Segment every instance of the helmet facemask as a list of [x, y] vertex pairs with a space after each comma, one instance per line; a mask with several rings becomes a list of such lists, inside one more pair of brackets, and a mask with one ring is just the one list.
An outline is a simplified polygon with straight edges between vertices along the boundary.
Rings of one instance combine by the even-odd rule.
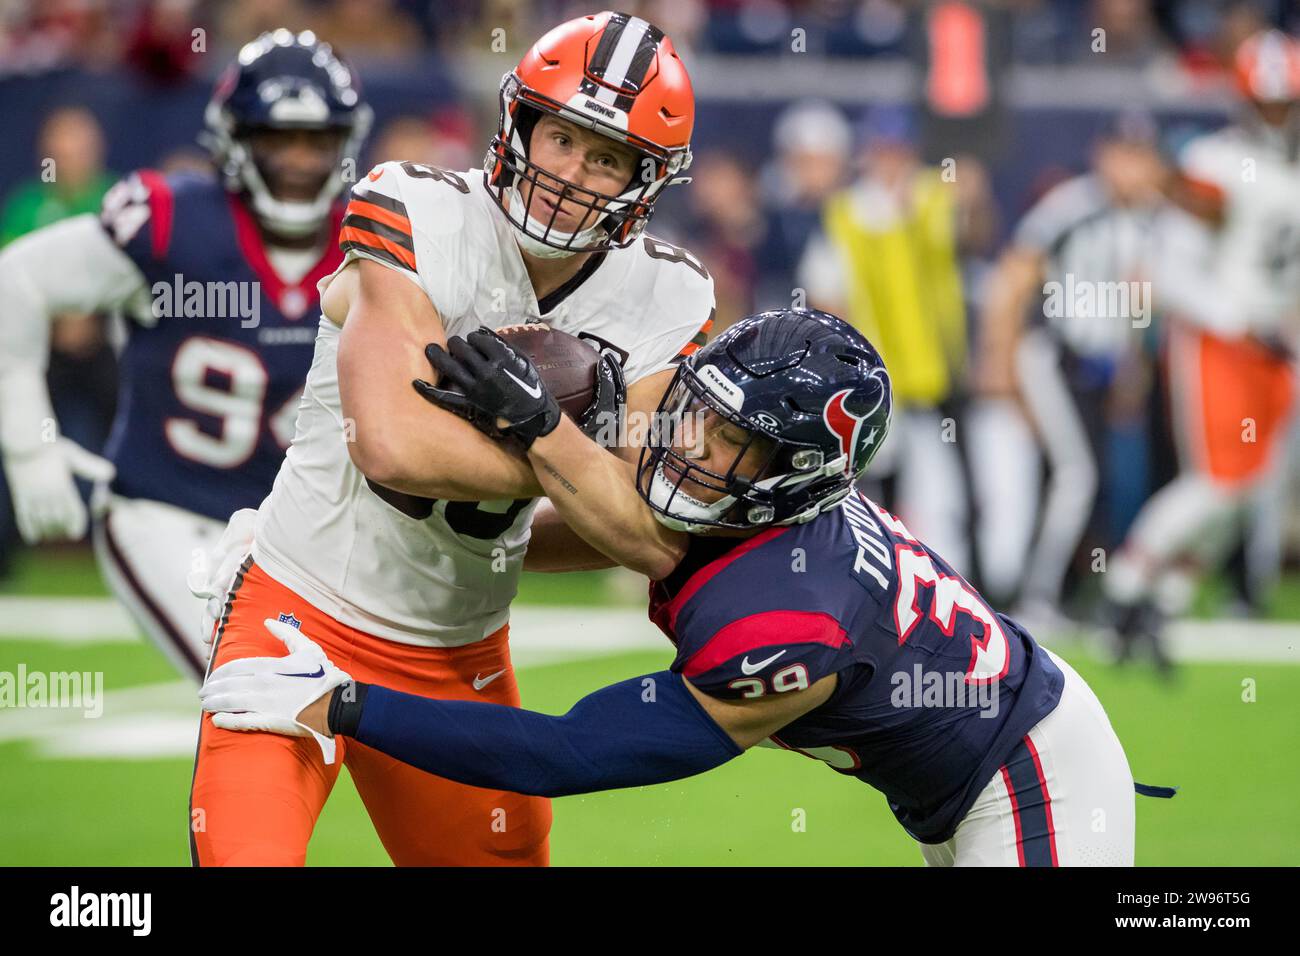
[[[664, 149], [644, 139], [525, 87], [513, 72], [504, 77], [500, 94], [500, 126], [484, 160], [485, 182], [490, 193], [521, 235], [520, 244], [528, 252], [546, 259], [627, 246], [643, 232], [659, 194], [667, 185], [689, 181], [675, 176], [690, 164], [690, 148]], [[550, 114], [630, 147], [637, 153], [636, 168], [626, 189], [616, 196], [587, 189], [548, 172], [529, 158], [529, 139], [542, 114]], [[555, 227], [561, 205], [576, 206], [582, 212], [578, 230], [568, 232]], [[539, 189], [552, 197], [556, 209], [542, 221], [528, 214]]]
[[[694, 534], [720, 528], [742, 530], [806, 522], [848, 495], [852, 485], [844, 455], [829, 461], [816, 445], [791, 441], [764, 427], [759, 417], [741, 414], [720, 391], [713, 390], [688, 362], [682, 364], [656, 412], [638, 467], [638, 491], [662, 523], [676, 530]], [[696, 463], [708, 428], [730, 424], [748, 436], [724, 472], [711, 470]], [[701, 490], [710, 498], [721, 495], [708, 503], [699, 497]]]
[[215, 123], [210, 121], [205, 143], [213, 153], [228, 189], [246, 194], [255, 217], [272, 234], [288, 238], [300, 238], [311, 235], [321, 229], [337, 199], [349, 184], [346, 170], [355, 170], [360, 149], [368, 131], [370, 118], [367, 109], [361, 106], [356, 123], [345, 131], [332, 169], [314, 198], [307, 200], [277, 199], [255, 157], [249, 137], [252, 130], [236, 128], [230, 117], [217, 117]]

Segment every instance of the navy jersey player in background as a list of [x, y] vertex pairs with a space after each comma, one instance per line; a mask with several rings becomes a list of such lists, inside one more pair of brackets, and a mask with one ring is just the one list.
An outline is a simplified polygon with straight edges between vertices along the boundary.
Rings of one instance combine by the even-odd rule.
[[678, 649], [670, 670], [611, 685], [583, 699], [563, 718], [479, 703], [436, 701], [351, 682], [302, 633], [268, 620], [292, 656], [234, 662], [213, 672], [200, 694], [224, 727], [296, 734], [342, 734], [441, 776], [471, 784], [552, 796], [663, 782], [706, 771], [759, 744], [796, 751], [877, 788], [931, 865], [1132, 865], [1134, 854], [1134, 785], [1125, 755], [1098, 700], [1077, 674], [1010, 619], [993, 611], [957, 572], [897, 520], [853, 488], [889, 428], [890, 382], [876, 350], [852, 327], [825, 312], [783, 311], [748, 317], [683, 363], [666, 395], [636, 473], [563, 420], [531, 363], [486, 329], [428, 351], [443, 388], [416, 383], [426, 397], [524, 445], [540, 481], [569, 527], [607, 557], [651, 578], [651, 617]]
[[[21, 533], [29, 543], [83, 537], [88, 516], [72, 477], [75, 472], [98, 482], [93, 500], [95, 550], [104, 577], [140, 625], [180, 670], [201, 680], [207, 655], [198, 627], [202, 606], [185, 585], [193, 561], [216, 543], [232, 511], [257, 506], [269, 491], [293, 431], [296, 409], [314, 349], [316, 281], [338, 267], [339, 202], [371, 120], [352, 72], [311, 34], [277, 30], [248, 43], [221, 77], [206, 111], [204, 139], [217, 166], [217, 176], [138, 171], [117, 184], [105, 197], [101, 216], [79, 216], [33, 232], [0, 253], [0, 445]], [[118, 409], [103, 462], [58, 436], [45, 382], [50, 326], [64, 312], [118, 311], [126, 319]]]

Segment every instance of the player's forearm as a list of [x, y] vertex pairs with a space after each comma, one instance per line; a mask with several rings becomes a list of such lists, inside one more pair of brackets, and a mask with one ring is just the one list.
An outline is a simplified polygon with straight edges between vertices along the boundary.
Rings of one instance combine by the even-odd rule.
[[663, 672], [613, 684], [582, 699], [565, 715], [557, 717], [494, 704], [428, 699], [375, 686], [357, 685], [350, 696], [345, 687], [337, 689], [329, 707], [329, 732], [344, 735], [412, 766], [467, 785], [552, 797], [666, 782], [708, 771], [743, 752], [691, 696], [680, 676]]
[[658, 580], [670, 574], [685, 553], [686, 538], [659, 525], [635, 489], [635, 466], [600, 448], [566, 418], [551, 434], [538, 438], [529, 450], [529, 458], [543, 489], [564, 521], [586, 541], [619, 564]]
[[[527, 460], [488, 438], [464, 421], [427, 405], [408, 419], [393, 419], [378, 426], [379, 435], [357, 422], [357, 441], [352, 458], [364, 475], [391, 489], [413, 495], [451, 500], [488, 500], [538, 497], [544, 492]], [[432, 426], [429, 417], [446, 418]]]
[[617, 563], [583, 539], [567, 525], [548, 499], [543, 499], [535, 510], [530, 530], [530, 536], [524, 562], [524, 570], [535, 572], [565, 572], [602, 569], [614, 567]]
[[53, 441], [53, 425], [55, 418], [43, 371], [39, 365], [20, 366], [5, 362], [6, 367], [0, 367], [0, 451], [11, 456], [22, 456], [33, 452]]
[[395, 355], [384, 341], [355, 334], [356, 317], [351, 314], [343, 332], [338, 361], [340, 397], [351, 458], [361, 472], [380, 485], [409, 494], [453, 500], [487, 500], [536, 497], [543, 493], [529, 463], [507, 446], [490, 440], [469, 423], [424, 401], [410, 386], [410, 380], [424, 376], [422, 349], [413, 339]]
[[12, 454], [22, 454], [49, 440], [48, 425], [54, 418], [45, 378], [54, 297], [44, 286], [57, 284], [43, 281], [51, 252], [48, 236], [39, 232], [14, 242], [0, 253], [0, 448]]

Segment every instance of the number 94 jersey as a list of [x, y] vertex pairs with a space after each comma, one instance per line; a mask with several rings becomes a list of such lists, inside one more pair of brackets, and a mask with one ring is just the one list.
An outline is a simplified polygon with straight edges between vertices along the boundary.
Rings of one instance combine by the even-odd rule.
[[[529, 538], [533, 502], [526, 500], [448, 502], [396, 494], [371, 483], [351, 462], [339, 392], [337, 360], [341, 329], [323, 316], [292, 445], [255, 527], [254, 558], [267, 573], [337, 621], [371, 635], [407, 644], [456, 646], [479, 641], [506, 625]], [[575, 280], [540, 301], [536, 298], [511, 224], [484, 187], [482, 173], [450, 171], [413, 163], [388, 162], [376, 167], [353, 188], [339, 237], [347, 260], [364, 259], [393, 270], [422, 290], [436, 310], [448, 336], [464, 335], [482, 325], [496, 328], [527, 321], [543, 321], [560, 330], [596, 338], [620, 354], [628, 383], [671, 367], [676, 359], [697, 349], [711, 322], [714, 289], [706, 270], [689, 253], [649, 237], [586, 260]]]
[[805, 524], [771, 529], [746, 540], [694, 537], [686, 558], [672, 576], [651, 586], [651, 617], [678, 647], [672, 668], [708, 695], [723, 698], [751, 698], [802, 690], [835, 673], [839, 682], [828, 701], [771, 736], [769, 745], [811, 756], [884, 792], [896, 817], [913, 836], [925, 843], [944, 843], [993, 775], [1026, 733], [1058, 705], [1064, 675], [1025, 631], [1009, 618], [993, 612], [961, 576], [913, 536], [898, 519], [856, 492], [839, 507]]
[[112, 490], [123, 497], [161, 501], [223, 522], [240, 508], [255, 507], [268, 493], [287, 447], [313, 348], [316, 325], [307, 318], [316, 303], [316, 282], [338, 265], [342, 257], [331, 242], [298, 282], [286, 282], [273, 270], [251, 213], [212, 178], [190, 174], [167, 176], [148, 170], [131, 174], [109, 191], [104, 200], [100, 224], [143, 275], [146, 295], [129, 303], [126, 341], [120, 356], [120, 385], [117, 414], [106, 452], [117, 468]]

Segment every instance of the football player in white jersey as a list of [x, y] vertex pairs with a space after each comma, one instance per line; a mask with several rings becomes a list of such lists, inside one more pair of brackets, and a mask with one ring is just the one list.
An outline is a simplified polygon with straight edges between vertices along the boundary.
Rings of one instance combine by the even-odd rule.
[[[316, 281], [342, 261], [335, 244], [346, 181], [370, 125], [370, 108], [359, 99], [355, 74], [312, 34], [281, 29], [249, 42], [221, 76], [205, 114], [205, 138], [221, 175], [140, 170], [120, 181], [104, 198], [102, 214], [77, 216], [29, 233], [0, 251], [0, 450], [21, 533], [28, 543], [82, 538], [90, 522], [72, 474], [97, 481], [92, 538], [102, 575], [142, 629], [182, 673], [200, 682], [208, 655], [193, 624], [202, 607], [185, 587], [193, 558], [217, 542], [232, 511], [253, 507], [267, 495], [282, 459], [313, 351], [309, 313], [316, 303]], [[126, 316], [116, 416], [103, 461], [59, 437], [44, 378], [51, 328], [64, 314], [115, 310]]]
[[[258, 512], [250, 554], [240, 565], [216, 629], [212, 666], [277, 652], [262, 622], [268, 617], [300, 625], [353, 673], [424, 696], [518, 704], [519, 698], [507, 644], [509, 609], [524, 562], [539, 486], [529, 464], [462, 419], [427, 404], [409, 384], [430, 374], [423, 347], [477, 329], [540, 320], [561, 331], [589, 336], [622, 361], [629, 416], [652, 413], [681, 359], [702, 345], [712, 321], [713, 287], [707, 272], [689, 253], [642, 233], [658, 196], [687, 167], [694, 108], [690, 81], [669, 39], [642, 18], [607, 12], [566, 22], [541, 38], [502, 82], [500, 124], [482, 171], [453, 172], [405, 162], [383, 162], [355, 187], [340, 235], [345, 263], [322, 283], [322, 320], [293, 441], [272, 492]], [[391, 858], [399, 864], [545, 864], [550, 806], [544, 799], [466, 787], [424, 774], [350, 741], [328, 765], [312, 741], [222, 730], [203, 719], [191, 797], [193, 859], [199, 865], [301, 865], [318, 815], [345, 763]], [[534, 540], [530, 566], [571, 567], [595, 556], [557, 521]]]
[[1300, 317], [1300, 42], [1273, 29], [1249, 38], [1236, 53], [1237, 81], [1245, 102], [1238, 122], [1188, 143], [1173, 196], [1188, 213], [1170, 227], [1154, 286], [1170, 318], [1168, 352], [1174, 425], [1181, 461], [1181, 474], [1147, 501], [1103, 582], [1113, 604], [1122, 657], [1140, 643], [1149, 643], [1159, 663], [1165, 664], [1158, 639], [1162, 619], [1185, 609], [1192, 596], [1193, 573], [1220, 559], [1236, 517], [1279, 464], [1295, 389], [1294, 349]]

